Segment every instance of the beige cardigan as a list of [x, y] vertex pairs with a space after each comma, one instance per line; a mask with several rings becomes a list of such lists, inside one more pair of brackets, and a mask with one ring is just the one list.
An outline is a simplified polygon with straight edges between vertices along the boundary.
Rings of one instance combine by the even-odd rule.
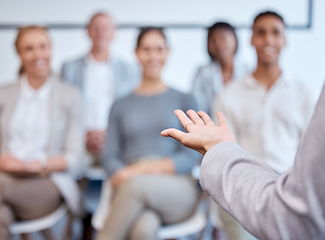
[[[81, 164], [84, 145], [84, 134], [82, 122], [82, 115], [81, 102], [79, 92], [73, 87], [61, 82], [56, 76], [51, 76], [54, 82], [51, 91], [49, 108], [50, 106], [50, 135], [47, 153], [49, 157], [60, 155], [64, 155], [68, 165], [68, 170], [64, 172], [51, 173], [50, 177], [57, 186], [71, 211], [77, 214], [80, 210], [80, 206], [81, 196], [77, 185], [75, 181], [70, 175], [68, 171], [76, 167]], [[13, 83], [0, 87], [0, 154], [7, 151], [8, 130], [10, 125], [10, 121], [14, 112], [19, 94], [20, 86], [20, 79]]]

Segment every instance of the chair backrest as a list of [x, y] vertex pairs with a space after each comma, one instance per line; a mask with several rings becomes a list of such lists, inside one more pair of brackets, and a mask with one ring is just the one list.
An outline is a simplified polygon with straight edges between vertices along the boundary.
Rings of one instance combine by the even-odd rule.
[[106, 218], [109, 211], [110, 205], [110, 201], [112, 192], [110, 180], [108, 178], [106, 181], [102, 183], [102, 186], [101, 190], [99, 203], [95, 212], [92, 218], [91, 223], [95, 230], [100, 230], [102, 229]]

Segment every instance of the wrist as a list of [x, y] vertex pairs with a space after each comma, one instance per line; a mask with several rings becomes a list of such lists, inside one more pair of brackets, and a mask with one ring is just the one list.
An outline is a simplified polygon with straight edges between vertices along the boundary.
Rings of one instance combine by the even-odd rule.
[[205, 146], [204, 145], [204, 149], [205, 153], [204, 154], [210, 150], [208, 149], [210, 149], [219, 143], [212, 143], [210, 144], [209, 144]]

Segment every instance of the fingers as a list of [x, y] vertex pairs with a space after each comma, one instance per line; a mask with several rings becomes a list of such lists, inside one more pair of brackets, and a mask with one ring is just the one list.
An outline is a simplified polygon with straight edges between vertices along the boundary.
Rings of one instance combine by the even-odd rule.
[[169, 129], [165, 129], [167, 130], [164, 130], [161, 132], [161, 136], [165, 137], [169, 137], [168, 133]]
[[189, 110], [188, 109], [187, 114], [191, 119], [194, 124], [200, 125], [204, 125], [204, 123], [197, 113], [193, 110]]
[[175, 139], [176, 140], [181, 142], [181, 138], [182, 140], [185, 136], [187, 134], [179, 130], [175, 129], [171, 128], [173, 129], [167, 129], [162, 131], [161, 134], [164, 137], [171, 137]]
[[192, 122], [183, 111], [178, 109], [179, 110], [175, 110], [174, 112], [180, 121], [183, 127], [185, 127], [186, 124], [190, 122]]
[[222, 127], [227, 127], [227, 124], [224, 116], [221, 112], [217, 112], [218, 122], [219, 120], [219, 126]]
[[199, 111], [198, 113], [199, 117], [201, 117], [204, 123], [207, 125], [215, 126], [214, 122], [212, 120], [207, 113], [203, 112], [204, 111]]
[[194, 125], [191, 119], [189, 119], [187, 115], [181, 110], [176, 110], [174, 111], [176, 115], [180, 121], [185, 130], [188, 131], [188, 130], [192, 124], [193, 125]]

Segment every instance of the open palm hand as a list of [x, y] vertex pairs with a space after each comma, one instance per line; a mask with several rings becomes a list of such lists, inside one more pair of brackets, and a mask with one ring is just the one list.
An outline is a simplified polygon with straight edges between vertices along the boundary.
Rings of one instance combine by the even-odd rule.
[[219, 122], [219, 126], [216, 126], [209, 116], [205, 112], [201, 111], [197, 113], [192, 110], [187, 111], [187, 116], [183, 111], [179, 110], [175, 110], [176, 115], [185, 129], [188, 133], [175, 129], [167, 129], [161, 132], [161, 135], [165, 137], [171, 137], [182, 143], [185, 146], [204, 154], [212, 147], [217, 144], [223, 142], [236, 142], [230, 130], [227, 125], [226, 121], [222, 113], [218, 112], [217, 114]]

